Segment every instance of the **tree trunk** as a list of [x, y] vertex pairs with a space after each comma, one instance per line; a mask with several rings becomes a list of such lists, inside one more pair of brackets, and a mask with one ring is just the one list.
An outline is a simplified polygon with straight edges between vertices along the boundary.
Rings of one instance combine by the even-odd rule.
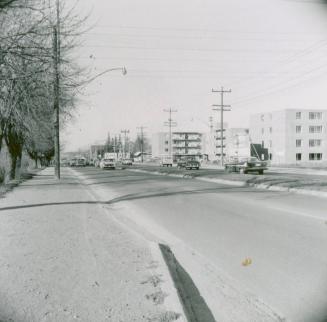
[[16, 171], [17, 161], [17, 156], [15, 156], [11, 155], [11, 161], [10, 176], [10, 180], [14, 180], [15, 178]]
[[17, 158], [16, 163], [15, 175], [15, 179], [18, 179], [19, 181], [21, 173], [22, 158], [22, 154], [21, 152]]

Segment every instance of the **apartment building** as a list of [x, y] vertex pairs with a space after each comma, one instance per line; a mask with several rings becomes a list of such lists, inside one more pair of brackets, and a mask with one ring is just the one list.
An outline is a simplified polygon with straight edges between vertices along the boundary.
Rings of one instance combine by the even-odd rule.
[[190, 157], [198, 159], [201, 159], [204, 153], [203, 134], [198, 132], [173, 132], [172, 137], [172, 146], [174, 159], [178, 160], [185, 157]]
[[[180, 131], [172, 133], [172, 155], [175, 161], [184, 157], [191, 157], [201, 159], [205, 153], [204, 135], [202, 133], [195, 131]], [[161, 157], [169, 155], [170, 151], [169, 150], [169, 133], [165, 132], [161, 132], [153, 134], [152, 139], [152, 157]]]
[[221, 130], [220, 123], [214, 130], [214, 152], [216, 159], [220, 160], [221, 158], [221, 145], [223, 145], [223, 151], [224, 149], [223, 155], [224, 153], [223, 157], [226, 158], [227, 153], [226, 149], [227, 145], [227, 138], [228, 124], [224, 122], [222, 132], [223, 130], [223, 135], [221, 135]]
[[252, 115], [250, 119], [250, 137], [251, 143], [258, 144], [268, 149], [269, 158], [273, 164], [320, 164], [327, 161], [327, 110], [303, 109], [286, 109], [284, 110]]
[[250, 148], [249, 129], [247, 128], [228, 128], [226, 134], [226, 151], [227, 157], [249, 157], [250, 155]]

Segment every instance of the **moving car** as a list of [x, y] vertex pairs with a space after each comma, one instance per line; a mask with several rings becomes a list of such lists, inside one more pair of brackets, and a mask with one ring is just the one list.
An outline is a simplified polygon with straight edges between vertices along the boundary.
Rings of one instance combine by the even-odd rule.
[[84, 157], [76, 159], [76, 165], [74, 166], [79, 167], [85, 167], [86, 165], [86, 159]]
[[267, 163], [265, 161], [261, 161], [255, 157], [248, 157], [246, 158], [242, 158], [238, 160], [235, 160], [231, 162], [225, 164], [225, 170], [228, 172], [237, 172], [245, 174], [252, 172], [255, 172], [261, 175], [265, 172], [264, 171], [268, 169], [267, 167]]
[[62, 167], [66, 167], [70, 165], [69, 160], [65, 158], [64, 158], [60, 160], [60, 164]]
[[122, 165], [126, 165], [130, 166], [134, 164], [133, 163], [132, 159], [123, 159], [122, 161]]
[[177, 167], [181, 169], [181, 168], [185, 168], [185, 166], [187, 162], [187, 160], [185, 159], [181, 159], [177, 161]]
[[75, 167], [77, 163], [77, 159], [75, 158], [71, 159], [69, 162], [69, 166], [74, 167]]
[[196, 160], [187, 160], [185, 164], [185, 169], [188, 170], [194, 169], [199, 170], [200, 166], [200, 162]]
[[108, 159], [102, 159], [100, 162], [100, 168], [103, 169], [115, 169], [116, 167], [116, 160], [112, 158]]

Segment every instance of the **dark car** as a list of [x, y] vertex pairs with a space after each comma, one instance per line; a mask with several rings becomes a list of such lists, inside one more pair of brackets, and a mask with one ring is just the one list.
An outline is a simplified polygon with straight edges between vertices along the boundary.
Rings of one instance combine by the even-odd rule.
[[189, 170], [194, 169], [199, 170], [200, 166], [200, 162], [196, 160], [187, 160], [185, 164], [185, 169]]
[[247, 158], [243, 158], [239, 160], [234, 160], [233, 162], [227, 163], [225, 165], [225, 170], [228, 172], [237, 172], [245, 174], [252, 172], [255, 172], [259, 174], [263, 174], [266, 169], [267, 171], [267, 164], [265, 161], [261, 161], [255, 157], [249, 157]]
[[185, 168], [185, 166], [187, 162], [187, 160], [183, 159], [181, 159], [177, 161], [177, 167], [180, 168]]

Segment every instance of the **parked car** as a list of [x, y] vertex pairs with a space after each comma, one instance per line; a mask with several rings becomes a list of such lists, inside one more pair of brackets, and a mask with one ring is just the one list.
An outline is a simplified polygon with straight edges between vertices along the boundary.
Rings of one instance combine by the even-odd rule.
[[196, 160], [187, 160], [185, 164], [185, 169], [189, 170], [194, 169], [199, 170], [200, 166], [200, 162]]
[[268, 169], [267, 167], [267, 163], [258, 159], [255, 157], [250, 157], [246, 158], [242, 158], [238, 160], [235, 160], [231, 162], [225, 164], [225, 170], [228, 172], [237, 172], [245, 174], [252, 172], [255, 172], [261, 175], [265, 172], [264, 171]]
[[172, 167], [173, 163], [173, 159], [168, 157], [163, 157], [165, 158], [162, 158], [160, 162], [160, 166], [163, 166]]
[[130, 166], [134, 164], [133, 163], [132, 159], [123, 159], [122, 161], [122, 165], [126, 165]]

